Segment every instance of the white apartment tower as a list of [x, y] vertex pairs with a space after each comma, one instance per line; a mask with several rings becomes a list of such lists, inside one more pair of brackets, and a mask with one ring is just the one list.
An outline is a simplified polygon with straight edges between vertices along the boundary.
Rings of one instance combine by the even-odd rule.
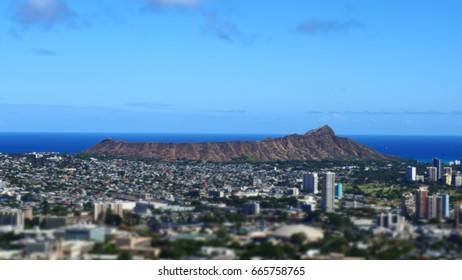
[[303, 175], [303, 191], [309, 193], [313, 194], [317, 194], [318, 192], [318, 174], [316, 173], [309, 173]]
[[335, 207], [335, 173], [329, 172], [328, 172], [324, 174], [322, 182], [322, 192], [321, 205], [321, 209], [325, 212], [333, 212]]

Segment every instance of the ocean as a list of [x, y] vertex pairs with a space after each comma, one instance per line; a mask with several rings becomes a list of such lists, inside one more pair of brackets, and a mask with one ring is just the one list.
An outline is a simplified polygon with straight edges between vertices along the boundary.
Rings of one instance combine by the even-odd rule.
[[[0, 133], [0, 153], [54, 152], [65, 153], [76, 153], [88, 148], [101, 141], [108, 138], [133, 142], [141, 142], [145, 141], [178, 143], [183, 142], [203, 142], [207, 141], [214, 142], [248, 140], [262, 140], [268, 138], [282, 137], [283, 135], [276, 134], [181, 134], [131, 133]], [[441, 158], [445, 162], [456, 160], [462, 158], [462, 136], [400, 136], [366, 135], [342, 135], [372, 148], [382, 153], [396, 156], [407, 159], [412, 159], [424, 162], [429, 162], [432, 158], [437, 157]]]

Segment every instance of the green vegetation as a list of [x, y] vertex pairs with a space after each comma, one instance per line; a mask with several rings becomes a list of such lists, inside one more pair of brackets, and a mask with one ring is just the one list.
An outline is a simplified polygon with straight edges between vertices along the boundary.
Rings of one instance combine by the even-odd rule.
[[269, 242], [259, 243], [261, 244], [252, 243], [248, 244], [243, 248], [245, 252], [241, 255], [241, 259], [249, 259], [255, 256], [260, 257], [267, 259], [274, 259], [278, 260], [283, 259], [297, 259], [297, 250], [293, 247], [289, 245], [275, 245]]
[[110, 206], [105, 213], [104, 222], [106, 225], [115, 226], [119, 226], [121, 223], [122, 225], [122, 218], [118, 215], [113, 213], [113, 212]]

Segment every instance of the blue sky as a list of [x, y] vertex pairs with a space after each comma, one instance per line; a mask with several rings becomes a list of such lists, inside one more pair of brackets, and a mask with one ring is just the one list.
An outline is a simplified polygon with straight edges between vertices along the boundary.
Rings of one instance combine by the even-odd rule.
[[462, 86], [460, 79], [462, 60], [462, 16], [462, 2], [457, 0], [437, 1], [425, 0], [391, 1], [251, 0], [5, 0], [0, 2], [0, 131], [95, 132], [250, 133], [303, 133], [310, 129], [329, 123], [338, 134], [395, 134], [462, 135]]

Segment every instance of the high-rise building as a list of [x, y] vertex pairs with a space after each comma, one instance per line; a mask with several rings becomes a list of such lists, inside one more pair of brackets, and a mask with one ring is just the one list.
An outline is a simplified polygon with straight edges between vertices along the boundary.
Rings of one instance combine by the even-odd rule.
[[443, 205], [443, 218], [449, 218], [450, 206], [450, 202], [449, 195], [445, 194], [442, 195]]
[[444, 175], [443, 173], [442, 180], [441, 178], [442, 183], [449, 186], [452, 185], [452, 175], [451, 175], [447, 173], [445, 173]]
[[426, 196], [426, 219], [430, 220], [435, 218], [439, 219], [443, 218], [443, 197], [438, 195], [434, 195], [430, 196]]
[[460, 172], [458, 170], [457, 172], [453, 174], [453, 177], [452, 182], [455, 187], [459, 187], [462, 186], [462, 177]]
[[324, 174], [322, 182], [322, 190], [321, 205], [321, 209], [325, 212], [333, 212], [335, 207], [335, 174], [336, 173], [328, 172]]
[[452, 167], [444, 167], [443, 170], [443, 174], [449, 174], [451, 177], [453, 173]]
[[303, 175], [303, 191], [309, 193], [313, 194], [317, 194], [318, 192], [318, 174], [316, 173], [309, 173]]
[[341, 199], [343, 196], [343, 187], [341, 183], [337, 183], [336, 185], [335, 194], [336, 198]]
[[410, 166], [408, 166], [406, 170], [406, 181], [409, 182], [415, 182], [416, 180], [416, 167]]
[[442, 160], [438, 158], [434, 158], [432, 162], [432, 166], [436, 168], [437, 170], [437, 181], [439, 181], [442, 177]]
[[426, 200], [428, 192], [428, 187], [424, 186], [416, 190], [415, 195], [415, 214], [418, 219], [422, 219], [426, 218], [427, 214]]
[[407, 216], [412, 216], [415, 212], [416, 207], [415, 204], [415, 198], [414, 194], [410, 193], [406, 193], [402, 195], [401, 200], [401, 214]]
[[438, 181], [437, 168], [435, 167], [427, 167], [428, 179], [429, 182], [436, 182]]

